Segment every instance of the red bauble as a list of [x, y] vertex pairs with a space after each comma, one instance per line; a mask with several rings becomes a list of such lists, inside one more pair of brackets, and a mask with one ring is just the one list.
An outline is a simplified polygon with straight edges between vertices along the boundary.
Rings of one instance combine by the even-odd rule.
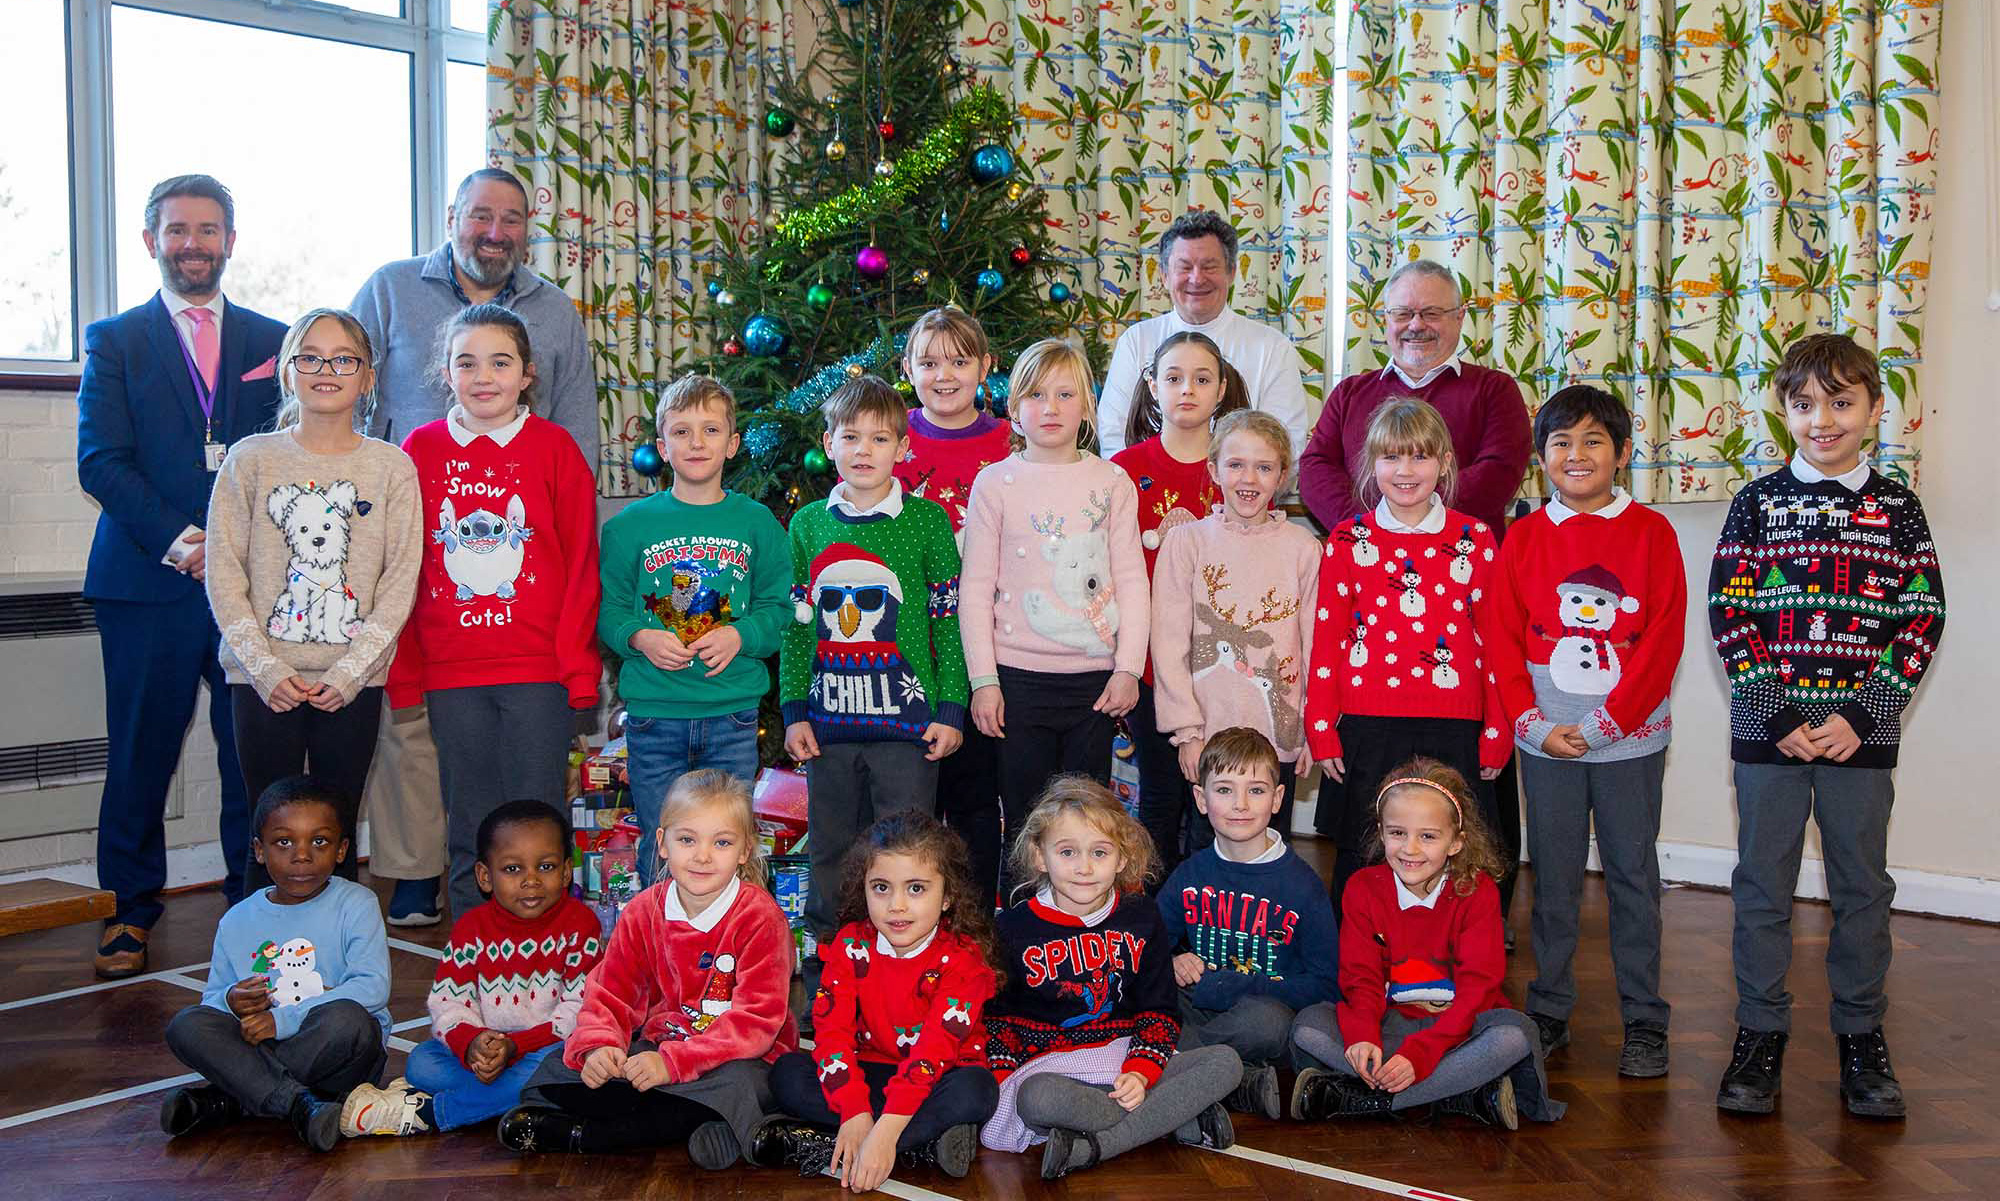
[[1022, 246], [1017, 246], [1010, 253], [1010, 258], [1013, 264], [1018, 267], [1026, 267], [1033, 261], [1033, 255], [1029, 248]]
[[740, 342], [734, 338], [730, 338], [723, 343], [722, 352], [725, 356], [736, 357], [743, 355], [743, 348]]
[[896, 133], [896, 128], [893, 122], [885, 118], [877, 123], [877, 133], [884, 141], [893, 140]]

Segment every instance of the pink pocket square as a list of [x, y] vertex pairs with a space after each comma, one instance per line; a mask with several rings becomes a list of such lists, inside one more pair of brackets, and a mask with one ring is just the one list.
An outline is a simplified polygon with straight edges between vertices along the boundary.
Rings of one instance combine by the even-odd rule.
[[273, 378], [275, 374], [276, 355], [274, 355], [241, 376], [241, 380], [245, 382]]

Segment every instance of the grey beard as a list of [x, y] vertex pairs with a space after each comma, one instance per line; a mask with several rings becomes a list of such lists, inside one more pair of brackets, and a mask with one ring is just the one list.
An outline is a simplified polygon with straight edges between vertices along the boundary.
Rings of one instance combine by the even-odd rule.
[[521, 261], [518, 255], [510, 250], [504, 260], [490, 265], [479, 258], [477, 254], [468, 252], [461, 246], [455, 256], [457, 268], [476, 284], [482, 287], [494, 287], [502, 285], [511, 277]]

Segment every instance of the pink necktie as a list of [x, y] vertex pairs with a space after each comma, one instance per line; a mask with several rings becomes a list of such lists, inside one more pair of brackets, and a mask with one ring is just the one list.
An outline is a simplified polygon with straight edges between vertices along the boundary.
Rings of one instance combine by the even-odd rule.
[[193, 346], [195, 363], [203, 378], [204, 382], [212, 392], [215, 388], [220, 355], [219, 332], [214, 320], [214, 314], [205, 308], [192, 307], [184, 311], [194, 326]]

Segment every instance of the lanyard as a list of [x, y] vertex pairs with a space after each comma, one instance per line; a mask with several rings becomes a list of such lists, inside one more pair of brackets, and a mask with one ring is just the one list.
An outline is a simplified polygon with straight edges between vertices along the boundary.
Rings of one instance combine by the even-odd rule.
[[187, 371], [205, 420], [205, 441], [213, 441], [213, 412], [215, 395], [203, 379], [185, 341], [176, 329], [176, 344], [180, 348]]

